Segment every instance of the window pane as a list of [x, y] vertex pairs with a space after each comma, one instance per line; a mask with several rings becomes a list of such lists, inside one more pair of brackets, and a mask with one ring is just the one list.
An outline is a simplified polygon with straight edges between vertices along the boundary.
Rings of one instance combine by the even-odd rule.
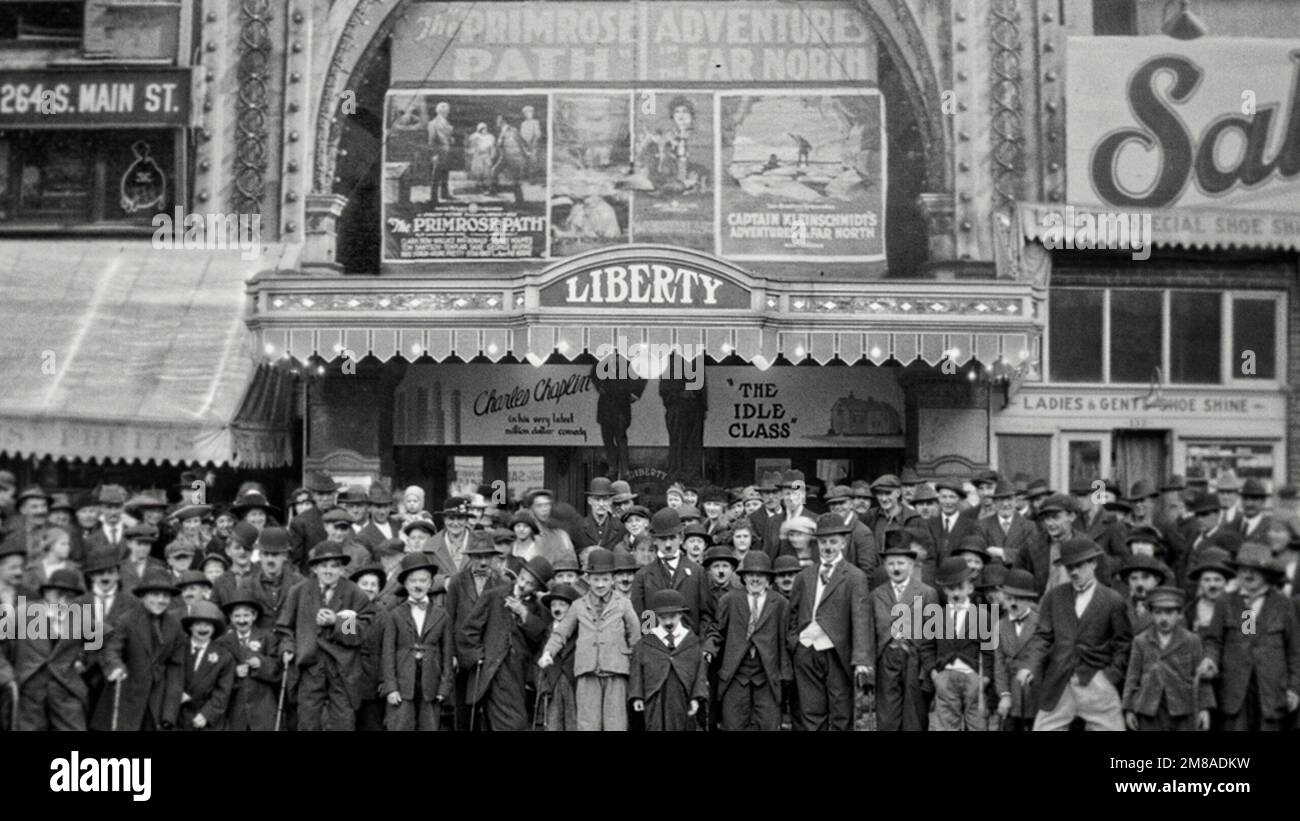
[[1076, 440], [1068, 443], [1068, 462], [1069, 486], [1084, 485], [1101, 478], [1101, 460], [1102, 444], [1100, 440]]
[[62, 218], [81, 221], [87, 219], [94, 177], [90, 160], [92, 149], [80, 132], [51, 132], [46, 136], [34, 139], [26, 145], [21, 162], [20, 190], [20, 215], [26, 217]]
[[1162, 313], [1160, 291], [1113, 290], [1111, 294], [1111, 321], [1110, 382], [1146, 383], [1151, 381], [1156, 368], [1161, 364]]
[[545, 487], [545, 456], [507, 456], [507, 466], [508, 476], [507, 487], [511, 501], [518, 501], [530, 490]]
[[1233, 342], [1232, 365], [1235, 378], [1252, 379], [1276, 379], [1275, 301], [1268, 299], [1233, 299]]
[[1219, 294], [1207, 292], [1173, 292], [1171, 296], [1170, 381], [1176, 383], [1217, 384], [1220, 380], [1221, 335], [1222, 331], [1221, 298]]
[[452, 456], [449, 474], [448, 495], [465, 496], [478, 492], [479, 486], [483, 484], [484, 478], [484, 458], [480, 456]]
[[[105, 220], [150, 223], [155, 213], [169, 212], [175, 193], [172, 138], [168, 132], [143, 132], [131, 131], [118, 134], [97, 135], [106, 171], [106, 184], [102, 196], [102, 213]], [[233, 247], [236, 238], [227, 237]]]
[[1103, 295], [1100, 290], [1064, 289], [1052, 291], [1049, 298], [1050, 376], [1053, 381], [1070, 382], [1100, 382], [1102, 377], [1101, 357], [1102, 353], [1102, 317]]

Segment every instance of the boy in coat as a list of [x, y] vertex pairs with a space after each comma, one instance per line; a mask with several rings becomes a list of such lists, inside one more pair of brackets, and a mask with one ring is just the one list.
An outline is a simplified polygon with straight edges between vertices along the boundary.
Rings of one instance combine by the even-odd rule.
[[[125, 615], [114, 630], [110, 631], [104, 647], [101, 664], [109, 684], [91, 722], [92, 729], [106, 731], [113, 729], [114, 701], [119, 703], [116, 729], [129, 731], [171, 729], [176, 725], [183, 685], [187, 644], [181, 622], [168, 611], [173, 597], [179, 594], [165, 569], [145, 577], [133, 591], [143, 606]], [[120, 688], [120, 698], [115, 698], [115, 688]]]
[[930, 674], [935, 687], [936, 730], [987, 730], [987, 708], [982, 702], [981, 692], [992, 675], [994, 663], [992, 647], [982, 641], [977, 628], [977, 611], [972, 599], [974, 592], [974, 572], [961, 556], [950, 556], [940, 563], [935, 580], [943, 592], [945, 601], [943, 629], [935, 641], [935, 664]]
[[38, 590], [44, 602], [28, 604], [28, 613], [17, 612], [19, 617], [28, 619], [39, 611], [45, 636], [29, 634], [24, 640], [10, 642], [14, 678], [19, 688], [18, 729], [23, 730], [86, 730], [87, 689], [81, 674], [84, 668], [82, 661], [83, 636], [79, 635], [84, 624], [74, 626], [71, 622], [79, 612], [76, 608], [68, 610], [72, 599], [84, 593], [78, 572], [65, 568], [54, 571]]
[[370, 564], [352, 571], [348, 576], [368, 598], [375, 615], [367, 627], [358, 651], [359, 663], [361, 671], [359, 689], [362, 703], [356, 712], [356, 729], [365, 732], [379, 731], [385, 728], [385, 717], [387, 710], [381, 675], [384, 630], [387, 612], [400, 600], [396, 593], [380, 592], [387, 576], [380, 564]]
[[1238, 588], [1235, 592], [1223, 594], [1216, 603], [1214, 620], [1205, 636], [1206, 658], [1201, 667], [1203, 677], [1216, 677], [1216, 700], [1223, 717], [1223, 729], [1231, 731], [1278, 731], [1288, 713], [1300, 708], [1300, 637], [1294, 604], [1274, 587], [1285, 575], [1284, 566], [1272, 559], [1268, 545], [1248, 542], [1242, 545], [1232, 564], [1236, 568]]
[[[90, 591], [73, 601], [77, 606], [91, 606], [95, 625], [92, 635], [103, 637], [105, 643], [110, 631], [119, 624], [126, 614], [141, 607], [139, 599], [121, 589], [119, 563], [115, 549], [100, 549], [88, 555], [83, 571], [90, 585]], [[106, 688], [105, 672], [102, 667], [103, 645], [97, 649], [83, 654], [83, 663], [86, 668], [84, 675], [88, 688], [88, 706], [91, 717], [96, 714], [101, 699], [106, 692], [111, 701], [111, 688]]]
[[[547, 731], [569, 731], [578, 730], [576, 704], [574, 664], [576, 637], [570, 636], [550, 666], [544, 669], [538, 679], [538, 692], [544, 706], [544, 726]], [[553, 583], [550, 590], [542, 599], [543, 606], [549, 610], [554, 625], [560, 623], [580, 594], [571, 585]]]
[[293, 663], [298, 673], [298, 729], [306, 731], [352, 731], [355, 726], [355, 712], [361, 704], [361, 673], [358, 651], [373, 615], [369, 600], [352, 581], [341, 577], [349, 558], [337, 542], [326, 541], [313, 548], [306, 561], [313, 576], [301, 582], [291, 590], [277, 623], [277, 632], [281, 638], [281, 660], [286, 665]]
[[651, 603], [658, 624], [633, 647], [630, 669], [628, 693], [634, 711], [644, 713], [646, 731], [684, 731], [695, 728], [694, 717], [708, 696], [707, 667], [699, 638], [682, 624], [682, 615], [687, 609], [683, 597], [678, 591], [669, 589], [655, 593]]
[[1034, 587], [1034, 576], [1026, 570], [1015, 569], [1008, 572], [1002, 587], [1005, 609], [999, 625], [999, 641], [995, 651], [995, 683], [998, 696], [998, 710], [1004, 731], [1030, 731], [1037, 711], [1037, 697], [1033, 687], [1021, 685], [1014, 674], [1024, 664], [1030, 640], [1035, 633], [1038, 621], [1037, 604], [1039, 597]]
[[919, 550], [907, 530], [886, 530], [885, 549], [882, 553], [887, 580], [870, 591], [870, 605], [874, 633], [874, 646], [877, 729], [881, 731], [922, 731], [928, 729], [929, 701], [935, 691], [930, 672], [935, 668], [936, 650], [934, 637], [912, 635], [913, 613], [918, 611], [923, 615], [929, 609], [938, 606], [938, 592], [921, 581], [917, 560]]
[[542, 670], [549, 668], [566, 642], [575, 634], [574, 667], [578, 730], [627, 730], [627, 713], [629, 656], [642, 634], [642, 627], [632, 605], [625, 596], [613, 590], [614, 555], [604, 548], [592, 548], [587, 555], [588, 567], [586, 576], [589, 592], [574, 602], [561, 621], [555, 624], [538, 663]]
[[263, 603], [251, 590], [244, 588], [233, 593], [221, 607], [230, 622], [230, 629], [218, 637], [214, 643], [233, 657], [235, 664], [235, 678], [225, 725], [227, 730], [274, 731], [281, 675], [278, 640], [274, 632], [260, 625], [263, 614]]
[[[465, 623], [458, 651], [464, 658], [472, 679], [468, 700], [471, 705], [470, 730], [475, 730], [481, 712], [487, 729], [495, 731], [527, 730], [529, 726], [527, 695], [528, 666], [542, 645], [550, 627], [549, 617], [533, 594], [545, 588], [553, 573], [548, 560], [539, 555], [532, 558], [520, 569], [518, 577], [513, 583], [504, 583], [484, 592], [479, 598]], [[481, 532], [491, 547], [490, 534]]]
[[384, 618], [381, 688], [387, 701], [385, 729], [392, 731], [439, 730], [442, 703], [451, 695], [453, 643], [452, 622], [445, 609], [431, 601], [430, 592], [437, 566], [422, 553], [412, 553], [403, 558], [398, 578], [407, 593], [407, 599], [387, 611]]
[[225, 629], [225, 619], [218, 607], [210, 602], [202, 601], [193, 606], [181, 621], [190, 638], [185, 658], [184, 679], [178, 721], [179, 728], [185, 730], [224, 730], [226, 716], [234, 686], [236, 662], [234, 656], [215, 642]]
[[1068, 575], [1068, 583], [1053, 586], [1041, 600], [1039, 622], [1023, 665], [1016, 674], [1022, 686], [1032, 680], [1039, 680], [1040, 708], [1034, 723], [1034, 731], [1066, 730], [1075, 718], [1082, 718], [1090, 730], [1124, 730], [1120, 692], [1127, 667], [1131, 638], [1131, 627], [1123, 596], [1098, 581], [1097, 570], [1104, 553], [1098, 545], [1085, 537], [1071, 537], [1060, 544], [1060, 563]]
[[741, 561], [738, 574], [744, 587], [723, 597], [718, 608], [718, 629], [722, 645], [719, 679], [721, 726], [724, 731], [758, 730], [775, 731], [781, 727], [781, 684], [794, 678], [786, 640], [789, 603], [771, 586], [773, 574], [771, 558], [764, 551], [749, 551]]
[[816, 532], [819, 561], [803, 570], [796, 578], [791, 596], [787, 643], [793, 657], [794, 677], [804, 730], [852, 730], [855, 677], [869, 678], [873, 672], [874, 641], [868, 598], [869, 583], [865, 573], [842, 558], [852, 528], [839, 516], [829, 512], [818, 519]]
[[1208, 730], [1210, 725], [1210, 709], [1213, 705], [1213, 691], [1209, 680], [1195, 678], [1204, 656], [1201, 639], [1182, 624], [1184, 593], [1177, 587], [1157, 587], [1147, 593], [1145, 600], [1151, 614], [1152, 625], [1137, 635], [1133, 641], [1125, 683], [1123, 700], [1127, 728], [1136, 731], [1173, 731]]

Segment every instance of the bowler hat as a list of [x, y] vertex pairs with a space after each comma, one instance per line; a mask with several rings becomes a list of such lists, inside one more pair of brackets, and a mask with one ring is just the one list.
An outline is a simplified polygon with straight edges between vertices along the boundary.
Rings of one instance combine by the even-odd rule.
[[977, 534], [972, 534], [964, 536], [958, 545], [949, 552], [953, 555], [960, 553], [972, 553], [981, 556], [985, 563], [991, 562], [991, 558], [986, 541], [983, 537]]
[[979, 577], [976, 581], [976, 588], [982, 590], [988, 590], [1000, 587], [1004, 584], [1009, 570], [1005, 565], [999, 562], [994, 562], [985, 565], [982, 569]]
[[1169, 581], [1172, 574], [1170, 570], [1164, 563], [1153, 557], [1139, 554], [1127, 557], [1115, 575], [1125, 579], [1132, 573], [1138, 571], [1145, 571], [1158, 576], [1161, 584]]
[[[616, 546], [612, 552], [614, 557], [613, 562], [613, 572], [634, 572], [639, 570], [640, 566], [631, 552], [621, 546]], [[555, 570], [560, 569], [557, 563]]]
[[528, 572], [542, 589], [546, 588], [554, 574], [553, 568], [549, 561], [543, 556], [537, 555], [528, 560], [520, 570]]
[[680, 534], [683, 529], [681, 518], [677, 510], [667, 507], [656, 512], [651, 519], [650, 528], [651, 536], [655, 538], [667, 537]]
[[81, 595], [86, 592], [79, 573], [69, 568], [62, 568], [54, 571], [40, 586], [39, 591], [43, 594], [46, 589], [57, 589], [66, 591], [76, 595]]
[[901, 483], [897, 476], [890, 474], [884, 474], [875, 479], [871, 484], [870, 487], [873, 492], [880, 490], [893, 490], [901, 488]]
[[1074, 537], [1063, 542], [1060, 547], [1060, 561], [1063, 566], [1068, 567], [1081, 563], [1090, 559], [1100, 558], [1103, 554], [1101, 548], [1091, 539], [1084, 537]]
[[1269, 494], [1264, 485], [1260, 480], [1252, 477], [1247, 479], [1242, 485], [1240, 495], [1244, 498], [1267, 498]]
[[893, 556], [903, 556], [916, 559], [920, 553], [912, 546], [912, 539], [900, 528], [887, 528], [884, 532], [884, 538], [885, 546], [880, 555], [884, 557]]
[[802, 471], [791, 469], [783, 471], [778, 485], [780, 488], [805, 489], [806, 485], [805, 477]]
[[463, 554], [468, 556], [491, 555], [497, 555], [499, 552], [490, 532], [476, 530], [470, 532]]
[[1036, 599], [1040, 596], [1036, 589], [1033, 574], [1029, 571], [1021, 569], [1010, 569], [1001, 585], [1004, 595]]
[[213, 636], [218, 637], [226, 630], [226, 619], [218, 606], [211, 601], [199, 601], [194, 604], [190, 612], [181, 618], [182, 625], [187, 632], [194, 622], [205, 621], [211, 623], [214, 628]]
[[852, 527], [844, 522], [843, 516], [833, 513], [825, 513], [818, 517], [816, 527], [815, 535], [820, 538], [826, 536], [847, 534], [852, 532]]
[[940, 587], [955, 587], [973, 578], [974, 570], [961, 558], [955, 555], [944, 559], [937, 570], [935, 580]]
[[608, 477], [597, 476], [590, 481], [588, 490], [586, 496], [605, 497], [611, 497], [615, 495], [613, 487], [613, 483]]
[[770, 577], [775, 574], [771, 559], [763, 550], [750, 550], [739, 563], [738, 574], [743, 575], [747, 573], [759, 573]]
[[251, 590], [242, 584], [237, 588], [234, 596], [221, 602], [220, 606], [222, 611], [229, 616], [235, 608], [240, 606], [252, 608], [257, 612], [258, 619], [265, 614], [265, 607], [261, 600], [251, 594]]
[[956, 477], [947, 476], [941, 478], [935, 482], [936, 493], [940, 490], [948, 490], [956, 494], [960, 497], [965, 495], [965, 491], [962, 480]]
[[[431, 575], [436, 575], [439, 566], [426, 554], [422, 552], [414, 552], [404, 555], [399, 566], [397, 577], [399, 584], [404, 583], [408, 575], [417, 570], [428, 570]], [[386, 580], [386, 575], [381, 566], [381, 580]]]
[[1227, 551], [1213, 547], [1200, 549], [1196, 554], [1194, 563], [1187, 573], [1188, 577], [1193, 580], [1198, 580], [1202, 573], [1208, 571], [1220, 573], [1225, 579], [1235, 577], [1235, 570], [1230, 566], [1231, 556]]
[[1285, 565], [1273, 559], [1270, 547], [1266, 544], [1250, 541], [1242, 544], [1231, 564], [1238, 569], [1254, 569], [1275, 576], [1285, 575]]
[[435, 535], [437, 531], [436, 526], [432, 520], [420, 516], [409, 521], [403, 526], [402, 531], [404, 534], [408, 534], [417, 529], [423, 530], [431, 535]]
[[[789, 554], [781, 554], [772, 564], [772, 571], [773, 575], [781, 575], [799, 572], [803, 568], [797, 557]], [[766, 553], [762, 551], [750, 551], [746, 556], [757, 554], [766, 556]]]
[[1010, 498], [1017, 494], [1013, 483], [1004, 478], [998, 481], [995, 487], [992, 497], [996, 499], [1001, 498]]
[[912, 504], [914, 505], [925, 502], [938, 502], [938, 497], [936, 491], [928, 484], [922, 483], [913, 491]]
[[170, 520], [179, 522], [191, 518], [202, 518], [212, 512], [212, 506], [207, 504], [181, 504], [165, 517]]
[[1162, 545], [1164, 541], [1162, 534], [1155, 528], [1149, 525], [1139, 525], [1132, 528], [1125, 538], [1126, 545], [1135, 542], [1149, 542], [1156, 545]]
[[248, 510], [258, 508], [262, 509], [273, 515], [277, 514], [279, 509], [273, 505], [271, 505], [263, 494], [255, 490], [251, 490], [241, 495], [230, 508], [231, 512], [238, 518], [242, 518]]
[[682, 534], [684, 539], [693, 536], [698, 536], [703, 537], [706, 541], [710, 541], [710, 535], [705, 524], [698, 521], [693, 521], [683, 527]]
[[1211, 494], [1202, 492], [1195, 495], [1189, 504], [1188, 509], [1195, 514], [1210, 513], [1219, 513], [1220, 507], [1217, 498]]
[[853, 498], [853, 491], [849, 486], [843, 485], [835, 485], [828, 490], [825, 496], [825, 499], [828, 506], [837, 502], [850, 502]]
[[633, 505], [620, 514], [620, 520], [624, 521], [631, 516], [638, 516], [650, 520], [651, 516], [650, 511], [645, 507], [641, 505]]
[[1131, 502], [1157, 497], [1159, 492], [1151, 481], [1146, 479], [1142, 479], [1135, 482], [1131, 487], [1130, 492], [1126, 499]]
[[338, 491], [340, 488], [339, 484], [326, 473], [322, 471], [313, 470], [307, 473], [303, 485], [307, 490], [316, 493], [332, 493]]
[[1158, 488], [1160, 492], [1181, 491], [1186, 490], [1188, 486], [1185, 476], [1174, 474], [1167, 477]]
[[766, 492], [771, 493], [779, 490], [779, 484], [781, 480], [781, 473], [773, 471], [764, 472], [757, 485], [756, 489], [761, 493]]
[[312, 567], [319, 563], [330, 560], [338, 560], [345, 566], [351, 562], [351, 556], [343, 551], [340, 543], [329, 541], [324, 541], [312, 548], [307, 559], [307, 566]]
[[684, 598], [681, 593], [673, 589], [666, 589], [655, 592], [652, 596], [650, 603], [653, 613], [660, 614], [683, 612], [687, 611]]
[[1158, 586], [1147, 592], [1146, 599], [1147, 606], [1152, 609], [1161, 608], [1170, 608], [1181, 611], [1184, 604], [1185, 594], [1181, 588], [1170, 586]]
[[119, 485], [110, 485], [101, 486], [97, 496], [97, 502], [102, 505], [124, 506], [127, 501], [128, 497], [124, 488]]
[[556, 573], [567, 571], [576, 572], [581, 572], [581, 568], [576, 557], [566, 552], [558, 557], [552, 564], [552, 570]]
[[1038, 507], [1036, 513], [1036, 517], [1040, 518], [1050, 513], [1059, 512], [1063, 511], [1072, 513], [1077, 512], [1073, 500], [1067, 495], [1058, 493], [1048, 496]]
[[593, 574], [612, 573], [616, 571], [616, 566], [614, 553], [604, 547], [595, 547], [589, 550], [585, 558], [586, 564], [586, 573]]
[[722, 545], [717, 545], [707, 549], [703, 555], [701, 564], [707, 569], [714, 561], [726, 561], [734, 568], [739, 565], [739, 560], [730, 548]]
[[635, 500], [638, 494], [632, 492], [628, 482], [621, 480], [617, 480], [611, 483], [611, 489], [613, 493], [613, 497], [612, 501], [616, 504]]
[[[87, 557], [82, 569], [83, 573], [88, 577], [94, 574], [110, 570], [118, 569], [121, 561], [115, 549], [110, 548], [96, 550]], [[0, 558], [5, 554], [0, 547]]]
[[550, 588], [548, 592], [541, 599], [543, 605], [549, 607], [552, 601], [560, 600], [571, 603], [581, 596], [573, 586], [566, 584], [556, 584]]
[[49, 507], [49, 512], [62, 511], [73, 512], [77, 509], [72, 502], [68, 494], [62, 493], [57, 493], [52, 495]]
[[211, 588], [214, 586], [212, 581], [200, 570], [196, 569], [190, 569], [181, 573], [180, 577], [176, 581], [177, 586], [183, 590], [186, 587], [196, 584]]
[[1048, 482], [1044, 479], [1039, 478], [1031, 481], [1027, 486], [1025, 492], [1025, 497], [1032, 500], [1033, 499], [1052, 495], [1052, 491]]
[[284, 553], [290, 550], [290, 543], [288, 529], [277, 527], [265, 527], [258, 535], [256, 542], [259, 551], [263, 553]]
[[687, 504], [683, 504], [675, 511], [683, 522], [690, 520], [701, 520], [703, 517], [699, 509], [692, 505]]
[[248, 523], [241, 521], [232, 528], [231, 535], [228, 541], [227, 546], [231, 544], [238, 545], [250, 550], [259, 537], [259, 533], [255, 527]]
[[381, 483], [375, 482], [369, 489], [367, 496], [368, 503], [372, 505], [387, 505], [391, 504], [393, 499], [391, 491]]
[[169, 572], [160, 570], [148, 571], [143, 580], [135, 586], [132, 592], [138, 597], [150, 592], [163, 592], [174, 596], [179, 595], [180, 591], [175, 585]]
[[349, 485], [338, 494], [337, 499], [337, 505], [352, 504], [369, 504], [369, 498], [366, 490], [358, 485]]

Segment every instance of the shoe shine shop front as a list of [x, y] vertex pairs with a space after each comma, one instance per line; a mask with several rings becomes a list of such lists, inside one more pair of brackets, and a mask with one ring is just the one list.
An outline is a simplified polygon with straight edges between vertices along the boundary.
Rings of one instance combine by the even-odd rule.
[[[661, 494], [670, 476], [723, 484], [751, 484], [766, 471], [794, 467], [829, 484], [902, 469], [961, 472], [991, 463], [990, 413], [1009, 382], [1037, 372], [1042, 308], [1028, 282], [996, 278], [981, 203], [954, 210], [955, 193], [982, 184], [975, 176], [959, 181], [951, 125], [939, 117], [940, 93], [955, 72], [950, 39], [974, 33], [887, 2], [664, 2], [482, 3], [374, 2], [361, 20], [340, 15], [315, 141], [318, 191], [307, 197], [307, 236], [301, 270], [265, 272], [249, 285], [249, 322], [269, 360], [301, 377], [305, 468], [325, 467], [341, 478], [377, 476], [397, 486], [421, 482], [433, 501], [464, 487], [503, 481], [511, 497], [543, 484], [576, 501], [594, 475], [620, 475], [649, 496]], [[962, 111], [958, 125], [978, 131], [985, 112]]]

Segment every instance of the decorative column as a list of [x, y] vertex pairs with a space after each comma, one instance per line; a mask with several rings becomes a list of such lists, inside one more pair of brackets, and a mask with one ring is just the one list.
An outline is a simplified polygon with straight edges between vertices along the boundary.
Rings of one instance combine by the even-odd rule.
[[337, 223], [348, 201], [344, 195], [328, 193], [310, 193], [305, 196], [305, 206], [304, 210], [306, 224], [301, 264], [306, 267], [339, 269], [336, 260]]

